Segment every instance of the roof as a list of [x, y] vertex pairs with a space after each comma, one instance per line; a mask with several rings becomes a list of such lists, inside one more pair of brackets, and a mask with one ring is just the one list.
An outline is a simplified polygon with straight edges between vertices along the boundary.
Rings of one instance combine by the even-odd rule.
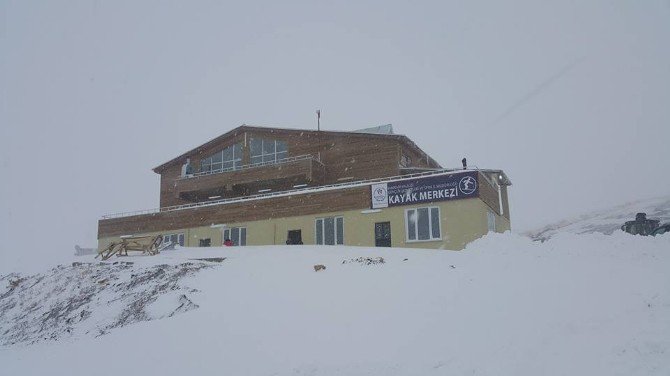
[[[219, 143], [229, 137], [233, 137], [246, 131], [266, 132], [279, 131], [287, 133], [306, 133], [349, 136], [356, 137], [394, 139], [405, 144], [416, 151], [426, 156], [431, 160], [439, 167], [442, 168], [437, 162], [419, 147], [410, 139], [404, 135], [361, 132], [364, 130], [354, 131], [328, 131], [308, 129], [283, 128], [271, 127], [262, 127], [243, 124], [221, 135], [166, 162], [154, 168], [153, 171], [159, 173], [166, 168], [182, 161], [186, 158]], [[382, 128], [389, 129], [385, 126], [377, 128]]]

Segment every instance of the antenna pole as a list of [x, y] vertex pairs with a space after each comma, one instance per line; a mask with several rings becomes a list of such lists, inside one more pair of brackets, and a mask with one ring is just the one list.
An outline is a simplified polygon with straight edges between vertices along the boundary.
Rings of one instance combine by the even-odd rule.
[[316, 110], [317, 118], [317, 130], [320, 131], [320, 120], [321, 110]]

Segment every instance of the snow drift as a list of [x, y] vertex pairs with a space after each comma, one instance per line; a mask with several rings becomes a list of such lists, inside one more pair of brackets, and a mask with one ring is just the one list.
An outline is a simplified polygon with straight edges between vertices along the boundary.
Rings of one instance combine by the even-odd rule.
[[[16, 278], [26, 278], [24, 296], [13, 302], [24, 305], [25, 319], [13, 308], [0, 314], [0, 361], [6, 374], [34, 374], [109, 375], [145, 373], [168, 375], [201, 374], [252, 375], [576, 375], [670, 375], [670, 236], [647, 238], [620, 233], [591, 235], [558, 234], [542, 244], [514, 234], [491, 234], [475, 242], [462, 252], [426, 250], [301, 246], [183, 249], [151, 257], [127, 257], [133, 264], [65, 266], [33, 276], [5, 276], [0, 307], [19, 293], [7, 294]], [[143, 301], [141, 313], [124, 322], [118, 320], [136, 300]], [[141, 287], [128, 287], [134, 276], [150, 275], [163, 267], [165, 277], [142, 279]], [[89, 301], [63, 308], [83, 291], [97, 291]], [[194, 259], [207, 257], [225, 258], [220, 264]], [[315, 264], [324, 264], [328, 269], [314, 272]], [[190, 270], [176, 277], [187, 263]]]

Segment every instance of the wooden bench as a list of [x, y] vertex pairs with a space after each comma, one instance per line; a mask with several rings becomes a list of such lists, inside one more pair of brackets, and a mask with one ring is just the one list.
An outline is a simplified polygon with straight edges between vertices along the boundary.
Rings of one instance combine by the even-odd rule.
[[155, 236], [134, 236], [122, 237], [120, 241], [111, 243], [108, 247], [98, 252], [96, 259], [99, 255], [102, 260], [106, 260], [114, 255], [119, 256], [128, 256], [128, 251], [135, 251], [149, 254], [150, 255], [155, 255], [160, 253], [160, 247], [163, 241], [163, 235], [157, 235]]

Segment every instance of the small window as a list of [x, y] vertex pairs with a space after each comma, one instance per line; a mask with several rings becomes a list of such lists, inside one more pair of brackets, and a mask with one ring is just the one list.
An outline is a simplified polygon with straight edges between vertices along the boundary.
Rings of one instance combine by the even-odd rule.
[[406, 210], [406, 231], [407, 241], [422, 241], [441, 240], [440, 218], [439, 207], [431, 207], [429, 208], [419, 208]]
[[163, 244], [167, 245], [170, 244], [177, 244], [181, 246], [184, 246], [184, 233], [176, 233], [172, 234], [164, 234], [163, 237]]
[[491, 210], [487, 210], [487, 228], [489, 232], [495, 232], [496, 230], [496, 219], [495, 215]]
[[199, 242], [199, 246], [202, 247], [210, 247], [211, 245], [211, 239], [209, 238], [205, 238], [207, 239], [200, 239]]
[[246, 246], [246, 227], [233, 227], [224, 229], [223, 236], [224, 243], [226, 239], [230, 239], [233, 243], [234, 246]]
[[411, 166], [411, 158], [408, 156], [404, 154], [401, 155], [400, 166], [403, 167], [407, 167]]
[[323, 218], [317, 218], [315, 222], [316, 230], [316, 244], [321, 245], [340, 245], [344, 244], [343, 233], [343, 217], [327, 217]]

